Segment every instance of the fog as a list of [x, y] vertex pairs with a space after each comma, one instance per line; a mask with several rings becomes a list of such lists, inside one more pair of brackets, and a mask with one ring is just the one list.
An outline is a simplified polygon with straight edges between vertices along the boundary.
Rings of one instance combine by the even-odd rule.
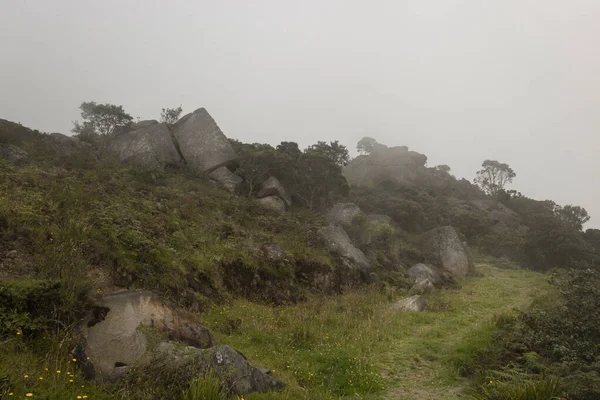
[[78, 116], [78, 104], [89, 100], [122, 104], [135, 118], [158, 119], [161, 108], [182, 105], [186, 113], [204, 105], [228, 136], [248, 142], [298, 141], [303, 147], [320, 140], [339, 140], [353, 150], [361, 136], [370, 136], [387, 145], [405, 145], [428, 156], [428, 165], [449, 164], [457, 177], [473, 178], [482, 161], [489, 158], [509, 163], [517, 174], [512, 187], [535, 199], [552, 199], [561, 204], [576, 204], [585, 207], [593, 218], [586, 226], [600, 228], [600, 143], [600, 51], [600, 3], [596, 0], [525, 0], [305, 1], [264, 0], [260, 1], [40, 0], [0, 0], [0, 116], [43, 131], [68, 133]]

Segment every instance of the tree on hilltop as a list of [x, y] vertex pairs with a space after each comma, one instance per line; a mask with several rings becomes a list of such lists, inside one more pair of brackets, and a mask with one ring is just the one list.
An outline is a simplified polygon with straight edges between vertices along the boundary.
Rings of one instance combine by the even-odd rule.
[[357, 151], [362, 154], [366, 154], [367, 155], [371, 153], [374, 147], [378, 142], [374, 138], [368, 137], [363, 137], [357, 144]]
[[132, 122], [133, 117], [126, 112], [121, 105], [117, 106], [112, 104], [99, 104], [93, 102], [84, 102], [80, 104], [81, 116], [84, 122], [74, 121], [74, 126], [72, 132], [78, 135], [83, 136], [97, 135], [104, 136], [110, 136], [114, 134], [118, 128], [128, 127]]
[[485, 193], [496, 198], [505, 191], [505, 187], [507, 183], [511, 183], [516, 174], [508, 164], [499, 162], [495, 160], [485, 160], [482, 164], [482, 169], [478, 171], [474, 183], [478, 185]]
[[160, 122], [163, 123], [170, 125], [174, 124], [178, 121], [183, 110], [182, 109], [181, 104], [179, 107], [175, 108], [163, 108], [161, 112], [161, 117]]

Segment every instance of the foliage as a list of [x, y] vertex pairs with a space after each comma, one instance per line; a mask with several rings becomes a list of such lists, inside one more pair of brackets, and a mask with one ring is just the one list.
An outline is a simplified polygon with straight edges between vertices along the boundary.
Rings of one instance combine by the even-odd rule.
[[181, 106], [180, 106], [176, 108], [163, 108], [161, 112], [161, 117], [160, 122], [171, 125], [178, 121], [183, 110]]
[[318, 156], [323, 156], [331, 160], [335, 165], [340, 166], [346, 166], [349, 161], [349, 154], [348, 150], [346, 146], [342, 145], [336, 140], [328, 144], [324, 141], [320, 141], [316, 144], [311, 146], [307, 149], [306, 148], [305, 154], [309, 155]]
[[[522, 398], [505, 396], [533, 395], [541, 390], [553, 390], [555, 396], [566, 394], [567, 398], [575, 400], [584, 400], [600, 398], [600, 376], [598, 369], [598, 362], [600, 352], [600, 271], [589, 269], [583, 270], [562, 270], [553, 275], [551, 281], [558, 290], [560, 296], [541, 300], [528, 311], [519, 313], [517, 318], [498, 326], [495, 347], [481, 358], [486, 366], [479, 374], [483, 383], [477, 390], [481, 399]], [[492, 376], [510, 377], [502, 381], [497, 388], [485, 383]], [[561, 382], [558, 392], [558, 378]], [[517, 373], [519, 380], [514, 379]], [[546, 375], [543, 380], [541, 374]]]
[[363, 137], [357, 144], [357, 151], [362, 154], [370, 154], [373, 149], [373, 148], [377, 142], [374, 138], [368, 137]]
[[444, 164], [434, 167], [438, 170], [448, 173], [450, 173], [451, 169], [451, 167], [447, 165]]
[[589, 221], [591, 217], [590, 217], [585, 209], [579, 206], [568, 205], [562, 206], [556, 205], [554, 211], [557, 216], [564, 222], [570, 225], [577, 230], [580, 231], [582, 230], [584, 224]]
[[11, 336], [15, 334], [29, 336], [35, 336], [55, 326], [61, 327], [71, 323], [83, 310], [86, 304], [85, 295], [81, 293], [77, 294], [80, 310], [74, 310], [65, 297], [65, 291], [61, 289], [61, 282], [46, 280], [21, 280], [12, 282], [0, 281], [0, 337]]
[[93, 134], [104, 136], [109, 136], [115, 133], [117, 129], [126, 127], [131, 124], [133, 117], [125, 112], [122, 106], [118, 106], [111, 104], [99, 104], [92, 101], [90, 102], [84, 102], [80, 105], [81, 115], [83, 122], [73, 122], [74, 126], [72, 130], [73, 133], [87, 137]]
[[283, 142], [275, 148], [266, 144], [245, 144], [232, 140], [233, 145], [238, 155], [239, 163], [238, 174], [244, 178], [244, 184], [248, 195], [252, 195], [269, 175], [275, 176], [292, 195], [298, 205], [313, 210], [323, 210], [332, 205], [338, 199], [346, 195], [348, 190], [348, 186], [341, 172], [341, 165], [347, 161], [348, 155], [347, 149], [336, 141], [329, 144], [321, 142], [308, 148], [302, 153], [295, 142]]
[[482, 190], [492, 197], [496, 197], [503, 191], [507, 183], [511, 183], [516, 174], [508, 164], [499, 162], [494, 160], [485, 160], [482, 164], [482, 169], [477, 172], [477, 176], [473, 181], [480, 186]]

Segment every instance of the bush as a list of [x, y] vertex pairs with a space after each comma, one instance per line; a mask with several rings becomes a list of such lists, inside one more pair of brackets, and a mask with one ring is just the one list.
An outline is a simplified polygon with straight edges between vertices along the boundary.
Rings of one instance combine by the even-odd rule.
[[188, 389], [182, 392], [181, 396], [181, 400], [226, 400], [227, 396], [225, 395], [222, 383], [214, 373], [210, 370], [205, 373], [205, 375], [192, 380]]

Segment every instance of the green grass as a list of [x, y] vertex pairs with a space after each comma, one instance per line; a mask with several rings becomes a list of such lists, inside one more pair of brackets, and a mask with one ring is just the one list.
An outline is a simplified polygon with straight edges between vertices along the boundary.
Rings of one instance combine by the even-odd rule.
[[[390, 300], [388, 294], [374, 287], [351, 291], [339, 297], [312, 296], [306, 303], [287, 307], [270, 307], [238, 299], [228, 306], [217, 307], [204, 316], [204, 321], [222, 340], [243, 352], [254, 365], [272, 367], [274, 375], [289, 385], [281, 394], [251, 395], [247, 399], [328, 399], [349, 398], [436, 399], [447, 398], [449, 392], [460, 393], [466, 382], [464, 376], [477, 360], [478, 356], [491, 345], [495, 319], [516, 309], [526, 308], [533, 299], [546, 293], [549, 289], [545, 275], [523, 270], [508, 270], [481, 265], [476, 269], [484, 276], [462, 280], [462, 289], [440, 291], [429, 296], [430, 312], [401, 314], [389, 311]], [[229, 321], [241, 320], [240, 328], [232, 329]]]

